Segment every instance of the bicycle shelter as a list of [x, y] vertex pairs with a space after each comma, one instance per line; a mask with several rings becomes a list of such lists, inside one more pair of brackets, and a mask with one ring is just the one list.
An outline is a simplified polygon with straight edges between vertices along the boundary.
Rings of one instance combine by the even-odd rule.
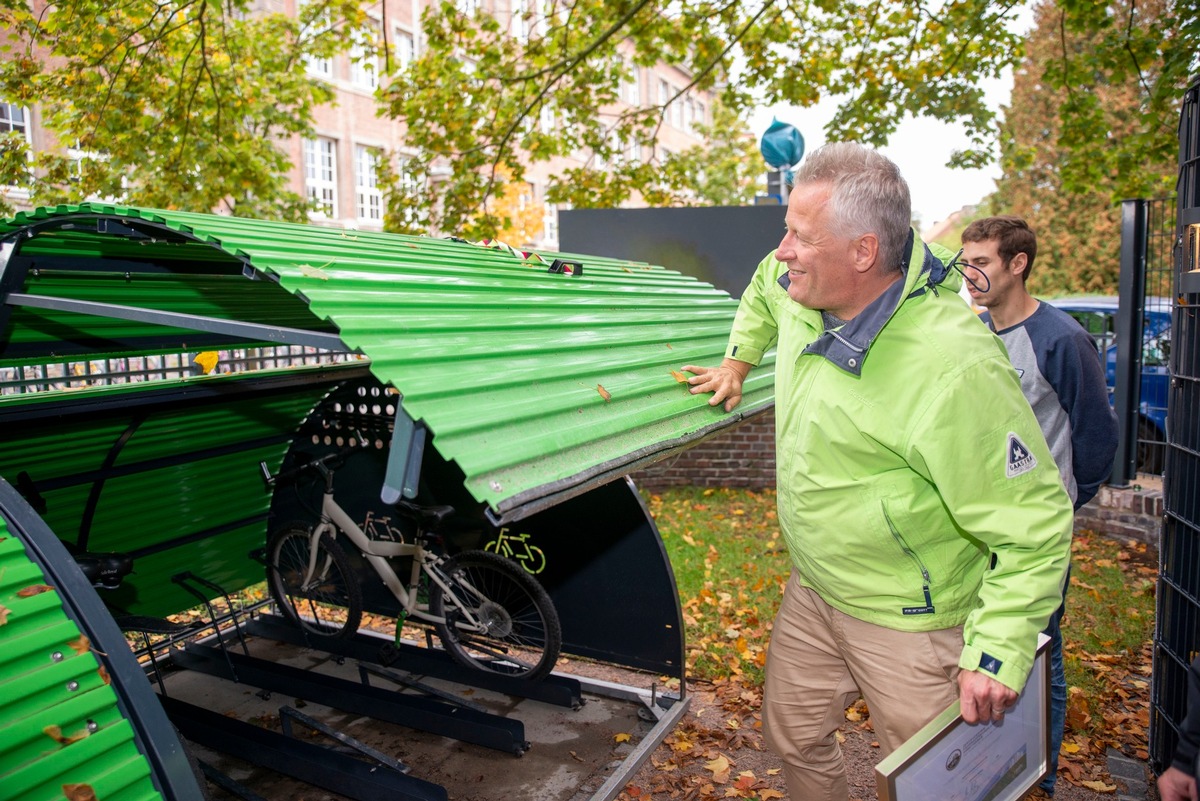
[[[737, 304], [725, 292], [659, 266], [572, 254], [524, 253], [503, 246], [98, 204], [23, 212], [0, 227], [0, 386], [40, 390], [0, 395], [0, 692], [23, 701], [0, 710], [0, 786], [27, 799], [60, 797], [66, 784], [89, 784], [102, 799], [202, 797], [172, 724], [189, 738], [267, 754], [267, 767], [304, 766], [302, 779], [354, 797], [445, 798], [445, 789], [414, 775], [362, 768], [363, 762], [284, 736], [234, 728], [218, 712], [207, 715], [150, 688], [150, 667], [135, 660], [122, 634], [263, 581], [261, 551], [270, 529], [306, 508], [301, 493], [266, 492], [257, 471], [260, 460], [276, 470], [306, 453], [342, 448], [351, 437], [370, 444], [339, 473], [337, 499], [356, 520], [390, 520], [390, 502], [402, 497], [455, 506], [466, 522], [450, 539], [451, 548], [493, 546], [534, 573], [552, 597], [563, 626], [563, 653], [684, 680], [684, 642], [679, 600], [660, 536], [626, 473], [669, 456], [772, 405], [772, 364], [751, 374], [742, 405], [731, 415], [690, 394], [674, 373], [683, 363], [718, 364]], [[250, 654], [241, 633], [293, 639], [271, 615], [254, 613], [217, 638], [172, 649], [171, 669], [211, 673], [312, 699], [319, 696], [484, 747], [521, 754], [527, 744], [521, 728], [459, 702], [409, 697], [369, 685], [303, 675]], [[622, 690], [650, 710], [657, 724], [593, 798], [612, 799], [686, 707], [686, 699]], [[75, 563], [79, 551], [131, 554], [135, 569], [117, 588], [95, 591]], [[581, 683], [557, 673], [536, 687], [499, 679], [478, 686], [572, 708], [580, 703]], [[312, 363], [224, 373], [233, 353], [266, 346], [303, 350]], [[401, 643], [398, 667], [455, 681], [479, 681], [442, 660], [440, 650]], [[97, 359], [143, 365], [136, 380], [96, 385], [89, 377]], [[339, 652], [374, 671], [381, 640], [362, 632]], [[169, 354], [192, 354], [216, 370], [151, 374]], [[364, 581], [368, 612], [395, 616], [395, 600]], [[28, 388], [20, 375], [36, 365], [42, 384]]]

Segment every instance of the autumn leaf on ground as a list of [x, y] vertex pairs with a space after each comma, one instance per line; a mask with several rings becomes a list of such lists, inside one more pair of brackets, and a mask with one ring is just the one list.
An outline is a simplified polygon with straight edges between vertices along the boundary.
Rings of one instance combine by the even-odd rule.
[[613, 736], [614, 741], [618, 743], [622, 743], [627, 742], [631, 740], [631, 735], [627, 733], [618, 733]]
[[1117, 787], [1113, 784], [1107, 784], [1102, 781], [1082, 781], [1080, 785], [1099, 793], [1114, 793]]
[[597, 384], [597, 390], [598, 392], [605, 402], [611, 401], [611, 393], [606, 390], [601, 384]]
[[704, 768], [713, 773], [713, 780], [717, 783], [723, 784], [728, 782], [731, 764], [727, 758], [723, 755], [719, 755], [714, 759], [706, 762]]
[[16, 596], [23, 598], [31, 597], [49, 591], [56, 589], [52, 586], [44, 584], [34, 584], [21, 589], [16, 592]]

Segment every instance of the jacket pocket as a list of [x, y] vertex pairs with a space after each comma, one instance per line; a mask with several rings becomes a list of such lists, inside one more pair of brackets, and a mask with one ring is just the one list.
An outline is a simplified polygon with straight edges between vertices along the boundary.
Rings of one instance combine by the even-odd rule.
[[923, 595], [924, 605], [911, 606], [903, 607], [901, 611], [905, 615], [933, 614], [935, 610], [931, 597], [931, 582], [928, 570], [920, 556], [906, 541], [896, 525], [888, 510], [886, 501], [880, 500], [882, 511], [890, 533], [893, 539], [900, 549], [920, 575]]

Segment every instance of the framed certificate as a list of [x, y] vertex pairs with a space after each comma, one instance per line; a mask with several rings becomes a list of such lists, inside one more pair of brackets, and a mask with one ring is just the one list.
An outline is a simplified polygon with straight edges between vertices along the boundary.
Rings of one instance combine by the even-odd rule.
[[962, 719], [958, 700], [894, 752], [881, 761], [875, 768], [879, 801], [927, 801], [935, 798], [941, 801], [1016, 801], [1043, 777], [1049, 766], [1049, 638], [1039, 634], [1038, 650], [1028, 681], [1016, 704], [1004, 714], [1002, 722], [970, 725]]

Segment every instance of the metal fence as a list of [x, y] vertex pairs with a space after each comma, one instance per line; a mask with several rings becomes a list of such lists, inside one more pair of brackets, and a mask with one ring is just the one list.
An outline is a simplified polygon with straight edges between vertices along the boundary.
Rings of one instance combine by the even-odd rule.
[[1189, 87], [1184, 99], [1180, 124], [1180, 169], [1177, 187], [1178, 209], [1173, 280], [1173, 346], [1170, 359], [1169, 421], [1164, 470], [1164, 520], [1160, 544], [1155, 637], [1151, 691], [1150, 758], [1152, 768], [1158, 773], [1170, 765], [1187, 710], [1188, 668], [1200, 648], [1200, 493], [1196, 492], [1200, 481], [1200, 172], [1200, 78]]
[[0, 368], [0, 395], [69, 390], [91, 387], [175, 379], [206, 373], [230, 373], [278, 369], [301, 365], [313, 365], [347, 361], [362, 358], [355, 354], [293, 345], [130, 357], [75, 360], [44, 364], [22, 365]]
[[1124, 201], [1122, 208], [1121, 258], [1117, 317], [1097, 340], [1114, 394], [1114, 406], [1120, 422], [1120, 440], [1110, 483], [1126, 487], [1138, 473], [1161, 474], [1164, 467], [1168, 413], [1169, 361], [1172, 337], [1171, 315], [1174, 277], [1173, 260], [1176, 223], [1176, 202], [1174, 198]]

